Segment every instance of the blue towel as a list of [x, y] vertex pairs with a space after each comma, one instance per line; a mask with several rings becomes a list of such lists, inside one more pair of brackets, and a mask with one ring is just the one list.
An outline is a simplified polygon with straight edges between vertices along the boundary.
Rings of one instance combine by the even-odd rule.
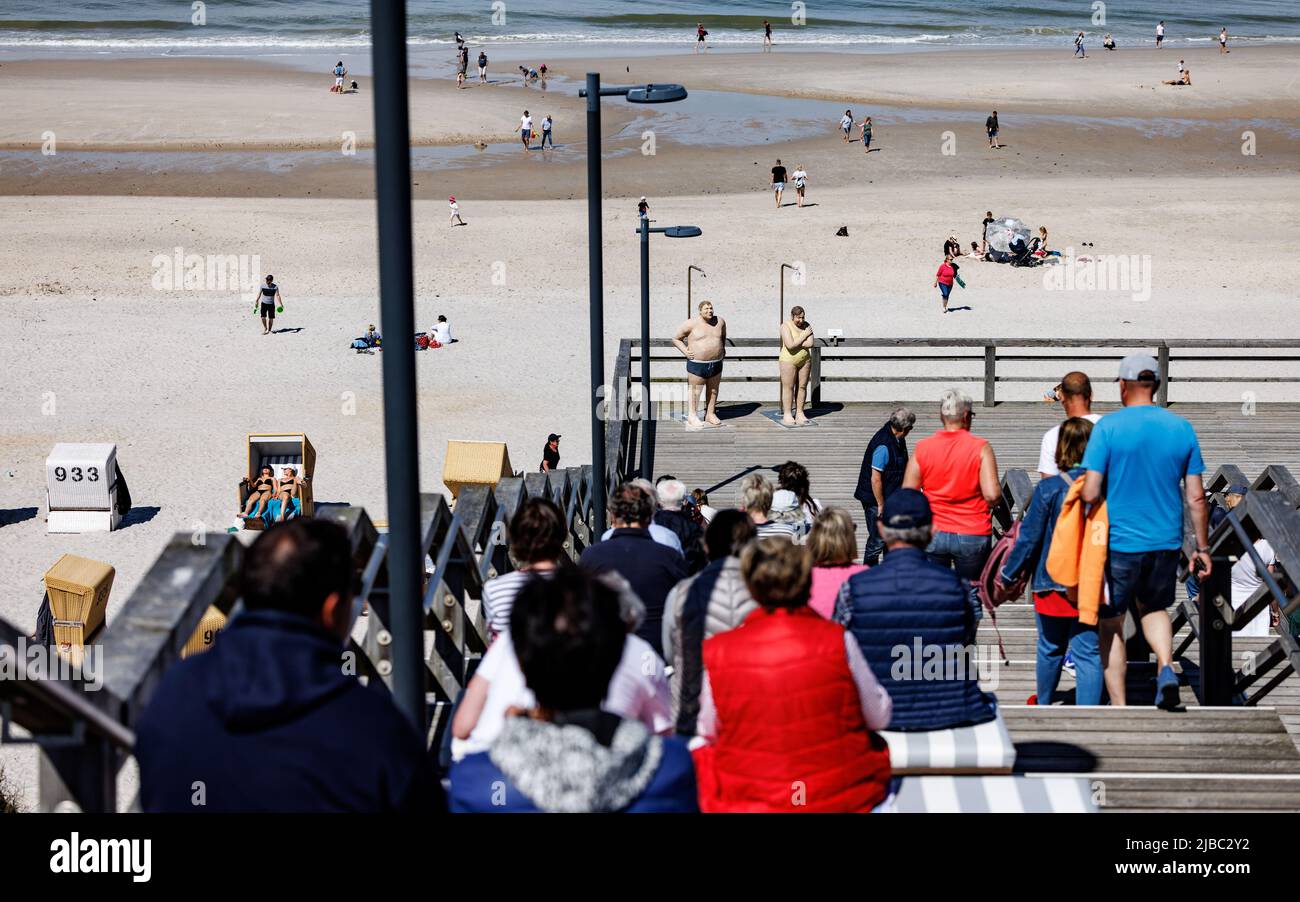
[[[271, 499], [266, 506], [266, 511], [260, 518], [267, 527], [273, 525], [278, 519], [281, 507], [281, 502], [277, 499]], [[289, 514], [288, 519], [293, 519], [301, 516], [301, 499], [293, 498], [293, 511]], [[253, 519], [250, 516], [245, 519]]]

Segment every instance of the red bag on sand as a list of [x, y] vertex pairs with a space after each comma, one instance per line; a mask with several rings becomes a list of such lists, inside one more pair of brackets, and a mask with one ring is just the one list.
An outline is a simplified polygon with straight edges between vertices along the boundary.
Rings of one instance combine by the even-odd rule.
[[428, 348], [435, 349], [443, 347], [442, 343], [441, 343], [436, 340], [430, 340], [428, 343]]
[[416, 338], [417, 350], [426, 350], [430, 345], [430, 339], [425, 335], [421, 335]]

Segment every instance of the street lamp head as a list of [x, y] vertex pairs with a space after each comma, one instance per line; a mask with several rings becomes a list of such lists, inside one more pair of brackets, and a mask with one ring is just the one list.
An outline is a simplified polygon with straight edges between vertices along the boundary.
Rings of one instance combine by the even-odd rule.
[[688, 95], [686, 88], [677, 84], [648, 84], [642, 87], [629, 88], [627, 95], [627, 101], [631, 103], [664, 103], [684, 100]]
[[664, 234], [670, 238], [689, 238], [698, 237], [703, 234], [700, 228], [693, 226], [677, 226], [664, 229]]

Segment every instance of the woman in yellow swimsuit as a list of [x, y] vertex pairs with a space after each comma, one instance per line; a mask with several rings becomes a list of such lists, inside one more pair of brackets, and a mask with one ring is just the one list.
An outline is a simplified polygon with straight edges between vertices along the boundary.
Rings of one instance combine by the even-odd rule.
[[814, 340], [812, 327], [806, 322], [804, 308], [797, 306], [791, 309], [790, 319], [781, 325], [781, 346], [779, 358], [783, 420], [784, 425], [807, 425], [809, 421], [803, 412], [808, 382], [811, 371], [811, 349]]
[[270, 466], [261, 467], [261, 475], [255, 480], [251, 482], [245, 477], [243, 484], [248, 486], [249, 496], [244, 513], [246, 518], [255, 519], [263, 515], [270, 500], [277, 491], [277, 483]]

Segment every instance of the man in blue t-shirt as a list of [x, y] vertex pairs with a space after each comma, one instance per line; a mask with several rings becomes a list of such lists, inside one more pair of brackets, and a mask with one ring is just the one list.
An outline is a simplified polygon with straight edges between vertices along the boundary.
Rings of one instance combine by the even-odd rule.
[[1106, 684], [1113, 705], [1125, 705], [1126, 658], [1122, 632], [1124, 614], [1131, 609], [1158, 661], [1157, 706], [1168, 709], [1179, 705], [1178, 675], [1172, 669], [1172, 628], [1167, 609], [1174, 601], [1179, 555], [1183, 540], [1183, 499], [1188, 503], [1197, 545], [1190, 565], [1203, 578], [1211, 572], [1208, 542], [1208, 511], [1201, 477], [1205, 468], [1192, 424], [1157, 405], [1153, 398], [1159, 386], [1159, 365], [1150, 355], [1134, 354], [1122, 359], [1118, 378], [1123, 408], [1102, 418], [1094, 427], [1081, 465], [1087, 470], [1082, 496], [1089, 505], [1104, 498], [1108, 507], [1109, 533], [1106, 575], [1110, 601], [1100, 611], [1100, 644]]

